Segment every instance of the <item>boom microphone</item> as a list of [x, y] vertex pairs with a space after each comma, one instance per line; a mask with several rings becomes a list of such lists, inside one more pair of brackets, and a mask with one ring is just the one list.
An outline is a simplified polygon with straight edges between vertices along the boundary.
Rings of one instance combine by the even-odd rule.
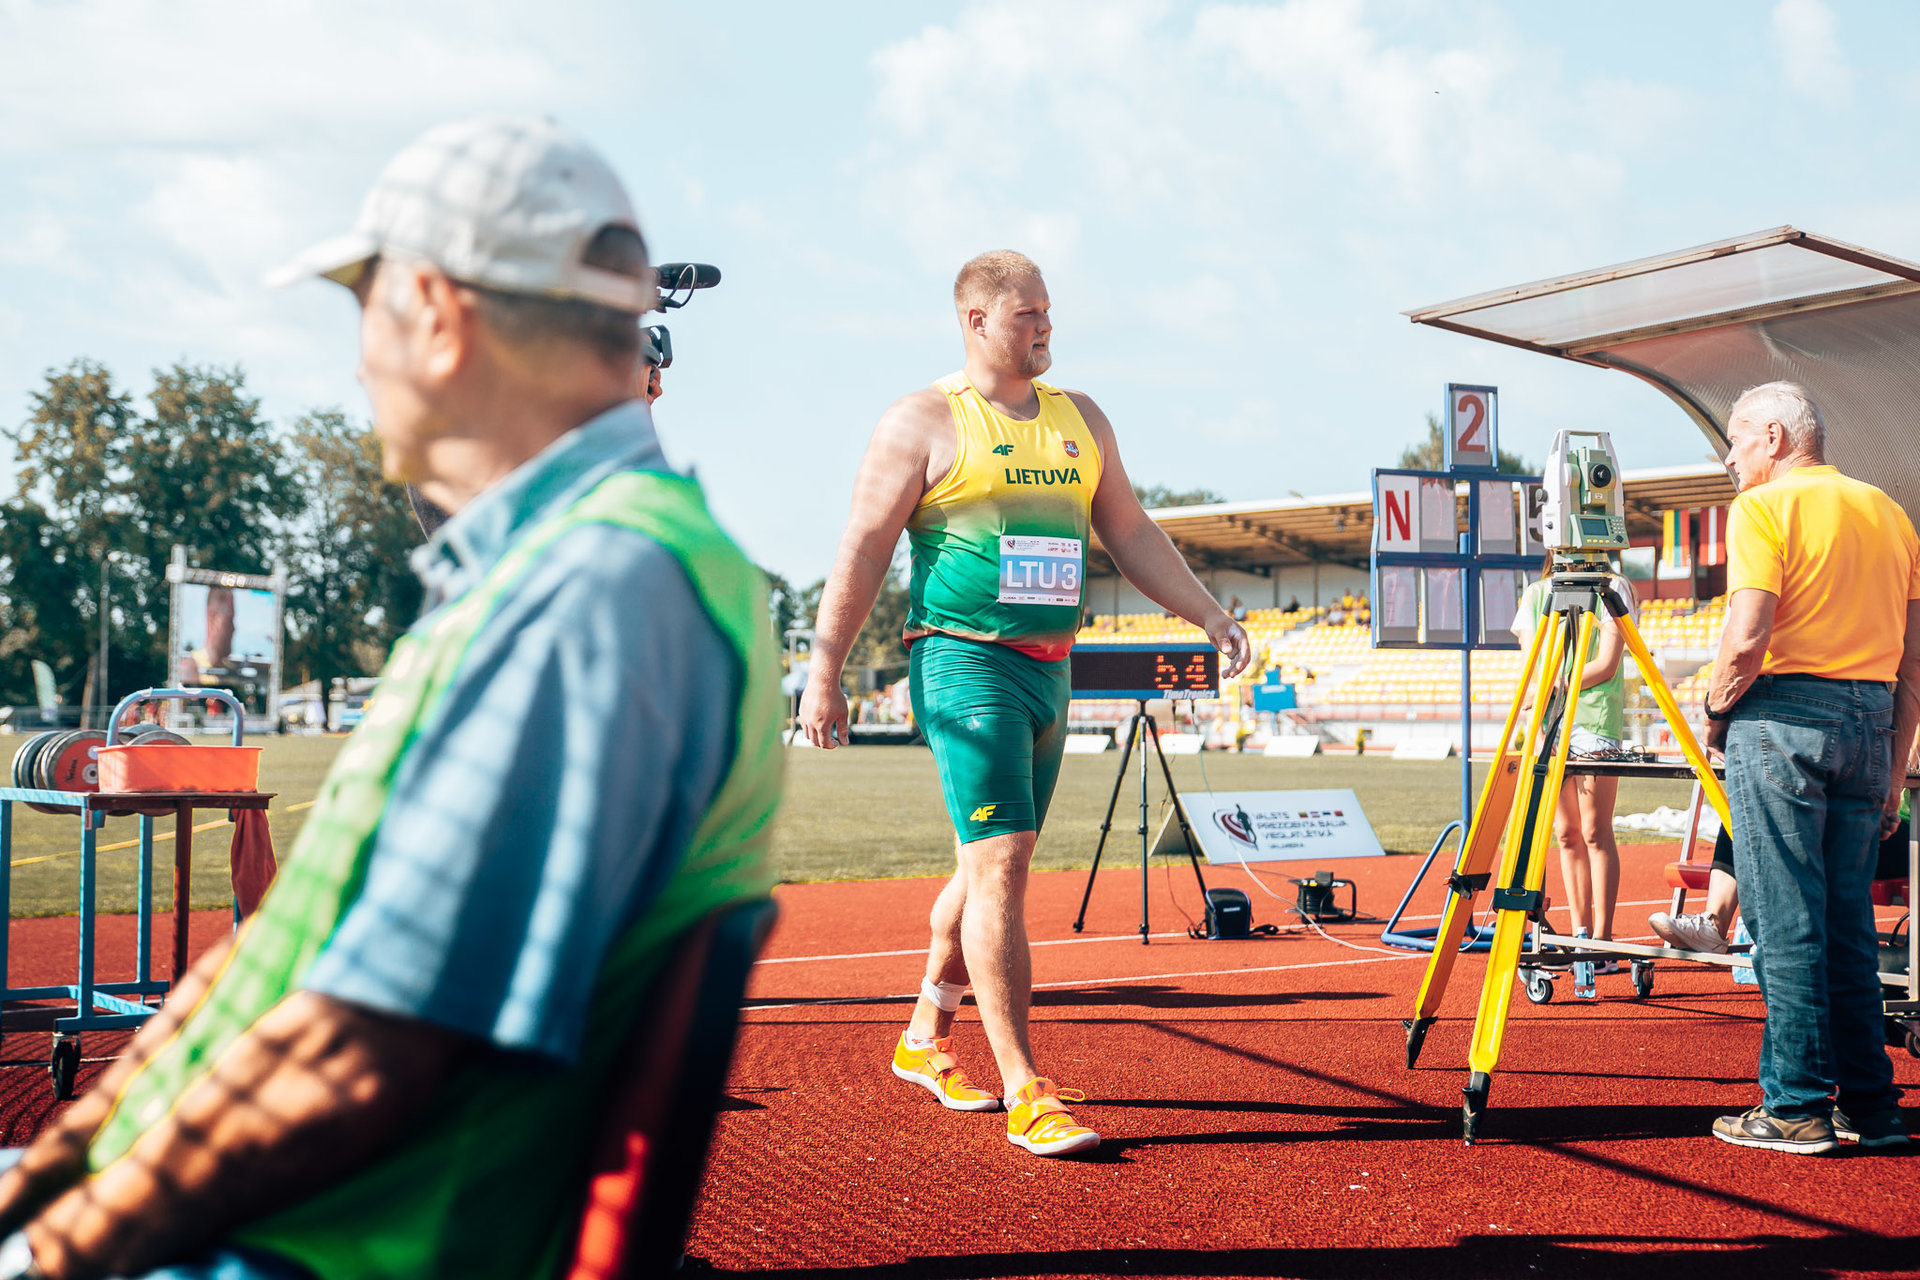
[[721, 280], [721, 271], [711, 264], [674, 262], [657, 265], [658, 286], [662, 293], [710, 288], [718, 285]]

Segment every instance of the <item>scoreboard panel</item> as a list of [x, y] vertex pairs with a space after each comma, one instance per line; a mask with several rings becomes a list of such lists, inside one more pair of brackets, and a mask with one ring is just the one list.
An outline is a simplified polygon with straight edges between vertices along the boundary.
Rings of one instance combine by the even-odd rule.
[[1077, 644], [1070, 653], [1072, 694], [1077, 698], [1128, 700], [1204, 700], [1219, 698], [1219, 654], [1209, 643], [1134, 644]]

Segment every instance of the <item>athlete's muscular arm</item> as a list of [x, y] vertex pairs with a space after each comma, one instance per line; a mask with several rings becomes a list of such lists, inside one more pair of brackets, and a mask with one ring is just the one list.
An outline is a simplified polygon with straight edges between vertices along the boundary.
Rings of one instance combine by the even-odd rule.
[[1142, 509], [1125, 471], [1110, 422], [1089, 397], [1079, 392], [1069, 392], [1101, 450], [1102, 475], [1091, 504], [1093, 529], [1123, 575], [1152, 600], [1203, 629], [1223, 657], [1222, 675], [1232, 677], [1246, 668], [1252, 655], [1247, 635], [1197, 579], [1168, 536]]
[[815, 746], [831, 749], [848, 741], [848, 709], [840, 678], [854, 640], [872, 608], [905, 525], [930, 484], [937, 483], [951, 465], [954, 448], [951, 416], [944, 393], [926, 388], [900, 399], [881, 416], [856, 475], [849, 520], [820, 601], [806, 687], [799, 709], [798, 725]]

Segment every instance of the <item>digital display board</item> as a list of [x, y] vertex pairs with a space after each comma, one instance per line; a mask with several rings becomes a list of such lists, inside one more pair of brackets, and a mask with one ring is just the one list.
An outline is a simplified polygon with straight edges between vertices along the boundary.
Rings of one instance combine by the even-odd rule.
[[1219, 698], [1219, 653], [1209, 644], [1201, 643], [1169, 644], [1111, 644], [1077, 645], [1070, 651], [1072, 696], [1087, 699], [1155, 700], [1159, 699], [1196, 700]]

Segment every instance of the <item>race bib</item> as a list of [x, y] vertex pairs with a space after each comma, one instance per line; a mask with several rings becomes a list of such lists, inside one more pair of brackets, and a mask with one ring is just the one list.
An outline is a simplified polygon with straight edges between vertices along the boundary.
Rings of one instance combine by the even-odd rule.
[[998, 603], [1078, 607], [1080, 602], [1083, 572], [1083, 545], [1080, 539], [1014, 535], [1002, 535], [1000, 542]]

